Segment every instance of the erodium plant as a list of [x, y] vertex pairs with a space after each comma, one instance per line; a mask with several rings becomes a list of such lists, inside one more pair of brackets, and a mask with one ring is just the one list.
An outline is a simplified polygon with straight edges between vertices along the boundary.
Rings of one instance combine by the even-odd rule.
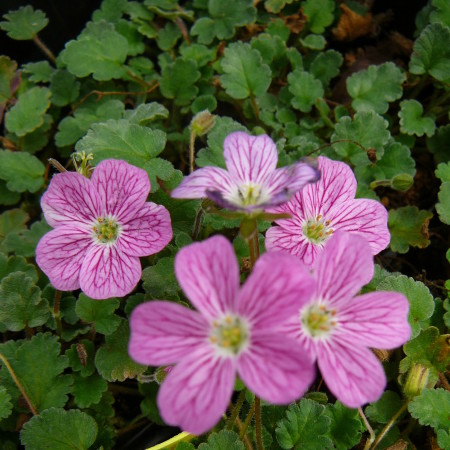
[[[326, 0], [104, 0], [77, 4], [73, 10], [61, 2], [41, 2], [44, 12], [30, 5], [7, 11], [1, 1], [0, 123], [0, 448], [35, 450], [159, 449], [198, 450], [450, 449], [449, 327], [450, 323], [448, 227], [450, 219], [449, 107], [450, 22], [445, 0], [429, 0], [421, 11], [398, 0], [391, 1], [392, 15], [373, 2]], [[94, 7], [83, 26], [70, 36], [82, 7]]]

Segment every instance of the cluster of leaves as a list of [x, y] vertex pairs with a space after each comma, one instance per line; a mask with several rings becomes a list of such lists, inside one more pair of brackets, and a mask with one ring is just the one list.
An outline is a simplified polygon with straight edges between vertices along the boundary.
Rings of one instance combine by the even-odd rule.
[[[450, 11], [445, 0], [431, 0], [416, 18], [417, 38], [400, 65], [387, 61], [358, 70], [358, 52], [341, 53], [344, 44], [335, 45], [349, 19], [369, 22], [371, 14], [355, 1], [340, 5], [334, 0], [190, 0], [104, 0], [76, 39], [70, 40], [56, 57], [39, 38], [39, 32], [49, 24], [44, 12], [26, 6], [4, 15], [0, 28], [14, 40], [30, 40], [44, 51], [46, 59], [21, 65], [6, 55], [0, 56], [0, 119], [4, 132], [0, 138], [0, 204], [6, 208], [0, 216], [0, 333], [0, 440], [2, 448], [61, 449], [112, 448], [125, 431], [150, 422], [163, 425], [156, 406], [157, 383], [143, 383], [154, 370], [134, 363], [127, 355], [128, 316], [137, 303], [160, 298], [185, 302], [173, 272], [174, 256], [180, 248], [219, 230], [233, 240], [238, 257], [245, 262], [248, 252], [236, 229], [238, 222], [214, 215], [201, 201], [173, 201], [167, 193], [179, 184], [187, 167], [190, 122], [195, 114], [206, 109], [215, 114], [215, 124], [205, 137], [197, 140], [196, 166], [224, 166], [222, 146], [225, 135], [236, 130], [270, 134], [278, 146], [281, 166], [305, 157], [323, 155], [351, 164], [358, 181], [358, 195], [381, 200], [389, 208], [390, 249], [377, 258], [380, 266], [366, 290], [392, 290], [404, 293], [410, 302], [411, 341], [384, 361], [390, 387], [379, 401], [366, 407], [365, 413], [376, 434], [384, 436], [377, 448], [411, 442], [419, 449], [431, 438], [430, 447], [449, 449], [448, 329], [450, 325], [450, 280], [445, 283], [413, 258], [418, 249], [435, 250], [432, 269], [450, 261], [450, 252], [442, 253], [450, 221], [450, 127], [447, 123], [450, 100]], [[65, 164], [74, 150], [94, 154], [94, 164], [106, 158], [122, 159], [146, 170], [152, 183], [152, 200], [170, 210], [175, 239], [163, 252], [145, 260], [142, 283], [134, 294], [120, 300], [95, 301], [80, 293], [57, 293], [34, 263], [34, 249], [39, 239], [50, 229], [40, 215], [39, 200], [53, 172], [46, 159], [53, 157]], [[350, 410], [319, 391], [288, 407], [263, 405], [263, 441], [266, 449], [350, 449], [369, 437], [365, 426], [355, 410]], [[244, 449], [244, 442], [254, 441], [255, 429], [251, 424], [242, 437], [230, 429], [178, 444], [177, 449]], [[249, 394], [240, 415], [243, 422], [253, 400]], [[432, 432], [412, 426], [414, 420]], [[270, 225], [262, 223], [260, 233]]]

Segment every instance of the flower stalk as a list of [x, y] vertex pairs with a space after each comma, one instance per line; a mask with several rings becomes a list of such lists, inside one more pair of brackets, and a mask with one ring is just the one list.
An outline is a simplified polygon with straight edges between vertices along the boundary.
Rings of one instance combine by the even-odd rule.
[[241, 390], [239, 394], [238, 399], [232, 411], [231, 415], [226, 424], [225, 429], [229, 429], [230, 430], [232, 429], [234, 425], [245, 400], [245, 396], [246, 390], [245, 388]]

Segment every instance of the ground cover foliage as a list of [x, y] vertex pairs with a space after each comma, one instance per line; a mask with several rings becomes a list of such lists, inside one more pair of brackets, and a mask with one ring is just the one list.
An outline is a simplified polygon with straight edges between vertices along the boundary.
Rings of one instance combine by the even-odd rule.
[[[350, 164], [358, 182], [357, 197], [380, 200], [389, 211], [390, 247], [376, 257], [375, 275], [362, 292], [386, 290], [404, 293], [410, 304], [411, 341], [393, 352], [376, 351], [387, 373], [388, 388], [378, 401], [363, 407], [367, 422], [357, 412], [336, 401], [318, 377], [304, 398], [287, 407], [262, 404], [262, 438], [265, 449], [437, 448], [450, 449], [449, 423], [450, 397], [448, 377], [450, 321], [448, 227], [450, 223], [450, 11], [445, 0], [430, 0], [416, 16], [414, 41], [403, 36], [391, 26], [388, 14], [374, 14], [364, 2], [324, 0], [197, 0], [178, 2], [170, 0], [104, 0], [76, 39], [69, 41], [56, 56], [39, 38], [40, 31], [51, 26], [44, 12], [27, 5], [4, 15], [0, 27], [12, 40], [28, 40], [42, 50], [42, 61], [19, 64], [7, 55], [0, 56], [0, 203], [4, 209], [0, 216], [0, 440], [2, 449], [53, 449], [144, 448], [161, 440], [163, 425], [156, 404], [158, 384], [162, 372], [136, 363], [128, 357], [129, 315], [138, 304], [157, 298], [188, 304], [174, 276], [174, 256], [185, 246], [220, 232], [233, 243], [245, 279], [248, 273], [248, 248], [239, 233], [239, 220], [219, 215], [208, 201], [172, 199], [170, 193], [189, 171], [189, 146], [195, 149], [195, 165], [224, 167], [223, 140], [233, 131], [270, 135], [277, 144], [280, 168], [304, 157], [324, 156]], [[97, 301], [80, 292], [57, 292], [35, 264], [35, 248], [40, 238], [51, 229], [42, 217], [39, 201], [56, 169], [47, 160], [54, 158], [70, 170], [73, 152], [92, 153], [94, 166], [104, 159], [118, 158], [145, 170], [151, 181], [150, 200], [166, 207], [170, 213], [174, 236], [163, 252], [142, 259], [142, 280], [135, 291], [124, 298]], [[237, 425], [222, 431], [223, 423], [207, 435], [176, 444], [178, 449], [245, 449], [255, 445], [255, 423], [244, 424], [254, 398], [247, 392]], [[259, 222], [261, 251], [270, 222]], [[207, 109], [214, 117], [196, 116]], [[140, 441], [131, 439], [143, 429]]]

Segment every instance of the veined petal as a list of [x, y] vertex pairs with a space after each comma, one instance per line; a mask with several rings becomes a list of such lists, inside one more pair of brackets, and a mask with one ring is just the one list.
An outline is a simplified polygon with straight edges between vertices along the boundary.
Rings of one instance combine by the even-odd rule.
[[224, 413], [231, 398], [235, 381], [235, 359], [217, 357], [211, 347], [207, 346], [200, 348], [189, 354], [178, 364], [172, 369], [165, 379], [160, 388], [157, 399], [159, 411], [166, 424], [177, 426], [183, 430], [196, 435], [202, 434], [210, 430], [221, 418]]
[[218, 191], [224, 195], [231, 193], [235, 184], [232, 180], [228, 172], [221, 168], [215, 167], [204, 167], [196, 170], [182, 181], [178, 187], [171, 192], [171, 197], [176, 198], [183, 198], [190, 199], [207, 197], [207, 191]]
[[224, 143], [224, 157], [227, 168], [231, 176], [237, 184], [245, 184], [250, 182], [261, 185], [271, 174], [275, 170], [278, 159], [278, 152], [275, 143], [268, 135], [252, 136], [244, 132], [233, 132], [226, 137]]
[[141, 276], [141, 265], [138, 257], [127, 255], [114, 246], [110, 245], [101, 245], [97, 244], [90, 247], [83, 261], [80, 273], [80, 286], [85, 294], [94, 299], [105, 299], [113, 297], [121, 297], [131, 292], [135, 287], [139, 281]]
[[382, 349], [390, 349], [398, 347], [408, 341], [411, 333], [410, 327], [408, 321], [409, 302], [405, 296], [396, 292], [384, 292], [383, 291], [370, 293], [355, 297], [348, 302], [343, 308], [340, 308], [338, 318], [340, 327], [342, 327], [342, 333], [349, 342], [356, 342], [360, 345], [370, 347]]
[[93, 243], [92, 237], [82, 229], [66, 226], [60, 226], [44, 235], [40, 240], [36, 249], [36, 262], [41, 269], [48, 277], [53, 286], [58, 290], [67, 291], [78, 289], [80, 288], [79, 278], [81, 267], [84, 259], [89, 248]]
[[320, 343], [317, 345], [318, 351], [318, 365], [327, 386], [336, 398], [349, 408], [356, 408], [368, 403], [378, 400], [385, 388], [386, 384], [386, 377], [382, 366], [378, 359], [369, 349], [360, 347], [356, 341], [351, 347], [344, 344], [335, 339], [331, 342]]
[[143, 206], [150, 191], [150, 182], [147, 174], [144, 170], [131, 165], [124, 161], [112, 159], [101, 161], [95, 169], [91, 178], [91, 181], [102, 201], [103, 213], [113, 216], [120, 222], [125, 223], [132, 219]]
[[193, 305], [209, 320], [214, 320], [225, 313], [234, 311], [236, 299], [239, 287], [239, 269], [232, 245], [226, 238], [216, 235], [200, 243], [195, 243], [181, 249], [175, 259], [175, 273], [181, 287]]
[[329, 210], [326, 217], [330, 221], [333, 228], [358, 234], [364, 237], [369, 243], [372, 254], [376, 254], [386, 248], [390, 240], [390, 235], [387, 224], [388, 220], [388, 214], [386, 208], [378, 201], [367, 199], [356, 199], [349, 202], [341, 203], [334, 206]]
[[164, 206], [149, 202], [147, 202], [137, 214], [134, 218], [122, 226], [120, 236], [117, 242], [117, 246], [126, 253], [131, 256], [146, 256], [151, 255], [160, 251], [169, 243], [172, 238], [172, 229], [170, 215], [168, 211]]
[[291, 315], [299, 311], [302, 306], [309, 301], [315, 289], [315, 282], [308, 270], [298, 259], [292, 256], [278, 252], [270, 252], [262, 255], [257, 261], [251, 274], [239, 293], [239, 299], [236, 305], [237, 312], [244, 317], [251, 324], [252, 330], [262, 330], [272, 327], [277, 327]]
[[280, 334], [258, 334], [251, 337], [250, 349], [239, 355], [237, 369], [240, 377], [249, 389], [266, 401], [276, 404], [287, 404], [301, 397], [314, 380], [315, 376], [315, 365], [308, 355], [294, 340]]
[[136, 361], [142, 364], [156, 366], [177, 363], [198, 347], [207, 343], [208, 323], [199, 313], [175, 303], [159, 301], [151, 301], [137, 306], [133, 311], [130, 318], [130, 328], [131, 332], [129, 346], [129, 354]]
[[48, 224], [53, 227], [64, 225], [78, 225], [88, 227], [102, 213], [101, 201], [97, 193], [90, 180], [76, 172], [70, 172], [66, 172], [54, 175], [47, 190], [43, 195], [41, 201], [41, 207], [44, 213], [45, 218]]
[[338, 308], [338, 311], [344, 306], [356, 295], [363, 285], [367, 284], [372, 278], [374, 269], [373, 258], [367, 241], [362, 237], [353, 233], [337, 232], [327, 242], [324, 249], [318, 257], [314, 266], [315, 277], [317, 281], [317, 297], [328, 300], [330, 305]]

